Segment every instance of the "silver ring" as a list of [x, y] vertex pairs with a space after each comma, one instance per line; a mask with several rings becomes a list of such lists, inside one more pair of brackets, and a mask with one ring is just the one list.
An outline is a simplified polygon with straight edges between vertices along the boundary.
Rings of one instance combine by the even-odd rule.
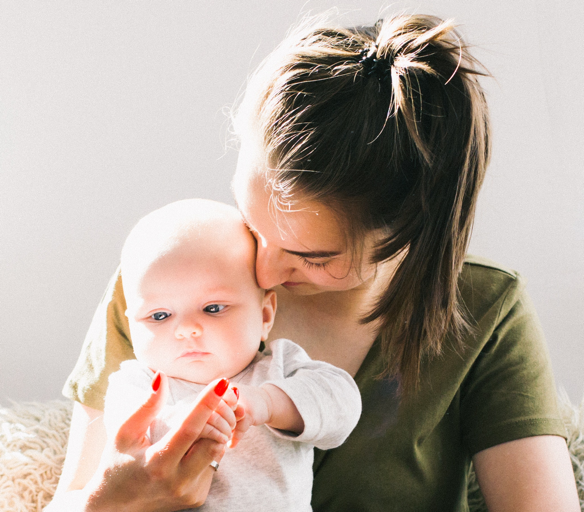
[[216, 471], [218, 471], [219, 465], [219, 463], [214, 460], [210, 463], [210, 466]]

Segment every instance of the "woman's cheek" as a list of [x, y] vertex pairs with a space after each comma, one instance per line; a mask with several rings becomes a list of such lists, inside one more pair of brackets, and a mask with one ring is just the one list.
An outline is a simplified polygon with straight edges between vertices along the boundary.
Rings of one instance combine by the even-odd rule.
[[319, 269], [317, 274], [313, 278], [313, 283], [340, 289], [348, 289], [361, 283], [361, 280], [357, 276], [356, 271], [349, 265], [330, 265], [324, 268]]

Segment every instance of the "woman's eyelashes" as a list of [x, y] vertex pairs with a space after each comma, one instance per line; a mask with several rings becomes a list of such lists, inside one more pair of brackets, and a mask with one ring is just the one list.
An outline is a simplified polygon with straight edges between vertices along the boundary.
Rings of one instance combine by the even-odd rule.
[[303, 257], [300, 257], [302, 263], [306, 268], [311, 269], [323, 269], [329, 264], [331, 260], [329, 260], [322, 262], [313, 262]]

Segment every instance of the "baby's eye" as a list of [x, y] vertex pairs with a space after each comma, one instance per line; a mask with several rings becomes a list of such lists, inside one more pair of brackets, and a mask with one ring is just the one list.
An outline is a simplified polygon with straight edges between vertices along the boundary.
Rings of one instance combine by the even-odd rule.
[[169, 313], [165, 312], [157, 312], [153, 314], [152, 313], [151, 318], [156, 321], [161, 321], [171, 316]]
[[206, 306], [204, 309], [205, 312], [212, 313], [218, 313], [222, 311], [225, 307], [225, 305], [213, 304]]

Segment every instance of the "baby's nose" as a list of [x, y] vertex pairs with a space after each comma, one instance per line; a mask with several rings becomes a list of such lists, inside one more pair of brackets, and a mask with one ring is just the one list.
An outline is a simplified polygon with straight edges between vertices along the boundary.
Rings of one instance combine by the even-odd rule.
[[176, 338], [181, 339], [186, 339], [199, 336], [202, 334], [202, 327], [200, 323], [190, 319], [186, 319], [188, 320], [181, 321], [177, 327], [175, 333]]

